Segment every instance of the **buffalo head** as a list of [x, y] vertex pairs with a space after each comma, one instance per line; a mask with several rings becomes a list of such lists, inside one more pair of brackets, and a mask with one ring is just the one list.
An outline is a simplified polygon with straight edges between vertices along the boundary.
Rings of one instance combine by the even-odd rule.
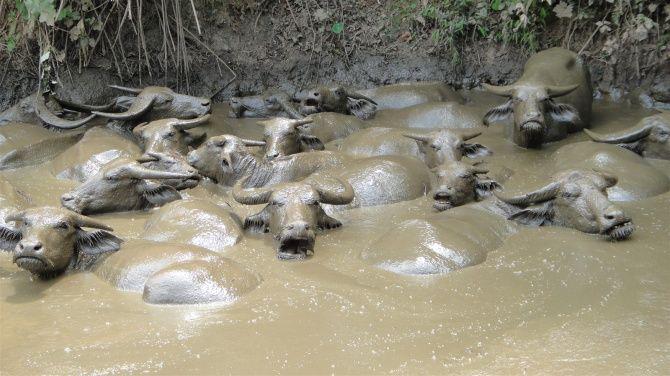
[[133, 129], [133, 134], [140, 140], [144, 147], [145, 153], [159, 153], [174, 152], [186, 154], [189, 146], [201, 141], [207, 134], [195, 138], [186, 130], [197, 127], [205, 123], [209, 120], [210, 114], [205, 115], [194, 119], [182, 120], [174, 118], [157, 120], [140, 124]]
[[235, 173], [235, 166], [240, 163], [253, 159], [252, 152], [247, 148], [265, 146], [265, 142], [261, 141], [248, 140], [230, 135], [222, 135], [209, 138], [206, 142], [197, 149], [190, 152], [187, 157], [188, 163], [195, 168], [203, 175], [215, 180], [221, 184], [226, 184], [231, 176]]
[[622, 240], [628, 238], [634, 230], [631, 219], [624, 213], [622, 209], [610, 202], [608, 198], [607, 189], [618, 183], [616, 177], [605, 172], [582, 170], [569, 170], [560, 173], [553, 178], [553, 182], [539, 190], [515, 197], [504, 197], [493, 192], [500, 200], [520, 210], [508, 217], [525, 224], [536, 225], [552, 224], [574, 228], [582, 232], [602, 234], [613, 240]]
[[301, 126], [311, 123], [313, 119], [299, 119], [273, 118], [271, 119], [257, 122], [259, 125], [264, 127], [265, 150], [265, 158], [270, 160], [279, 157], [293, 154], [308, 150], [324, 150], [324, 145], [317, 137], [306, 134], [301, 131]]
[[[88, 217], [60, 208], [50, 207], [39, 207], [30, 209], [10, 215], [6, 218], [6, 222], [17, 222], [16, 230], [6, 227], [0, 227], [0, 248], [9, 251], [13, 251], [13, 261], [20, 267], [43, 279], [54, 277], [68, 269], [83, 269], [93, 264], [100, 255], [118, 250], [122, 241], [107, 231], [114, 231], [109, 227]], [[89, 232], [82, 228], [92, 228], [100, 230]]]
[[352, 114], [359, 118], [364, 120], [374, 117], [376, 110], [377, 103], [369, 97], [347, 90], [341, 86], [334, 87], [322, 86], [308, 91], [302, 98], [301, 103], [300, 112], [305, 115], [320, 112], [336, 112], [346, 114]]
[[492, 190], [500, 188], [500, 185], [495, 181], [483, 175], [487, 174], [488, 170], [478, 166], [458, 161], [452, 161], [440, 165], [433, 170], [436, 174], [437, 178], [437, 187], [433, 192], [434, 208], [439, 211], [443, 211], [454, 207], [463, 205], [469, 202], [478, 201], [489, 195]]
[[238, 118], [245, 117], [261, 117], [288, 116], [295, 119], [304, 117], [295, 109], [292, 103], [291, 97], [286, 93], [278, 91], [269, 91], [260, 95], [241, 97], [234, 97], [230, 98], [229, 103], [231, 110], [228, 116]]
[[662, 113], [645, 118], [633, 128], [619, 132], [603, 135], [584, 129], [591, 139], [598, 142], [617, 144], [623, 147], [633, 151], [645, 157], [664, 159], [670, 159], [670, 114], [666, 113]]
[[503, 119], [513, 113], [514, 117], [513, 139], [516, 144], [523, 147], [540, 147], [549, 131], [549, 123], [544, 115], [550, 115], [555, 121], [574, 124], [580, 122], [578, 112], [572, 105], [556, 103], [554, 98], [569, 94], [580, 85], [558, 86], [543, 86], [521, 85], [495, 86], [484, 84], [484, 87], [488, 92], [508, 98], [505, 103], [488, 111], [484, 117], [484, 124]]
[[313, 254], [316, 235], [315, 231], [319, 229], [329, 229], [341, 226], [341, 222], [327, 215], [321, 207], [320, 203], [336, 205], [343, 205], [351, 202], [354, 197], [353, 189], [349, 184], [337, 179], [324, 178], [317, 182], [284, 183], [273, 187], [253, 188], [243, 188], [248, 177], [237, 182], [233, 189], [233, 197], [240, 203], [249, 205], [268, 204], [262, 211], [245, 219], [244, 228], [272, 233], [278, 242], [278, 258], [283, 259], [303, 259]]
[[193, 188], [199, 184], [201, 178], [197, 170], [188, 163], [185, 156], [175, 152], [159, 153], [154, 153], [150, 152], [137, 159], [143, 166], [153, 170], [170, 172], [188, 176], [186, 179], [181, 178], [177, 179], [166, 179], [162, 180], [164, 184], [171, 186], [178, 190]]
[[138, 162], [120, 158], [105, 167], [77, 188], [61, 197], [61, 202], [63, 206], [73, 211], [84, 214], [139, 210], [161, 205], [181, 198], [176, 189], [170, 185], [154, 182], [146, 179], [181, 179], [185, 180], [196, 177], [192, 174], [161, 171], [154, 170], [142, 167]]
[[468, 143], [465, 142], [482, 134], [480, 131], [468, 131], [460, 133], [449, 129], [443, 129], [426, 134], [405, 134], [404, 136], [418, 141], [426, 157], [425, 159], [426, 163], [429, 167], [435, 167], [447, 161], [460, 161], [464, 156], [472, 158], [491, 154], [490, 150], [486, 147], [477, 143]]

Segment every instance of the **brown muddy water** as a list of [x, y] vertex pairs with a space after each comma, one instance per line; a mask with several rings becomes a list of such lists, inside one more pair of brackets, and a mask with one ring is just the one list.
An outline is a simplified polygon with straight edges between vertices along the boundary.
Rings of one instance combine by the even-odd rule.
[[[94, 272], [72, 273], [50, 281], [38, 281], [12, 264], [10, 254], [0, 254], [0, 374], [36, 374], [219, 373], [380, 374], [666, 374], [670, 368], [670, 194], [668, 190], [669, 161], [623, 161], [614, 172], [619, 175], [621, 189], [609, 195], [635, 199], [619, 203], [635, 223], [636, 231], [629, 240], [617, 243], [570, 229], [555, 227], [530, 228], [517, 225], [481, 210], [486, 201], [435, 214], [427, 197], [391, 205], [333, 212], [344, 226], [317, 235], [314, 258], [299, 262], [279, 261], [270, 235], [245, 235], [239, 242], [219, 252], [259, 275], [261, 284], [230, 305], [165, 306], [145, 304], [140, 293], [119, 291]], [[589, 143], [570, 150], [558, 148], [587, 140], [580, 132], [538, 151], [520, 149], [504, 139], [501, 125], [485, 129], [476, 141], [493, 149], [492, 163], [515, 171], [503, 185], [510, 193], [544, 185], [548, 176], [559, 169], [588, 163]], [[1, 172], [0, 176], [30, 197], [32, 205], [58, 205], [58, 197], [78, 183], [54, 177], [79, 151], [69, 148], [66, 153], [42, 165]], [[465, 249], [474, 266], [435, 275], [409, 275], [392, 272], [393, 266], [413, 258], [421, 259], [435, 245]], [[653, 112], [628, 104], [596, 102], [592, 129], [602, 132], [626, 128]], [[156, 210], [95, 216], [113, 227], [117, 235], [131, 242], [144, 236], [144, 225]], [[260, 137], [263, 129], [250, 120], [228, 119], [226, 106], [219, 105], [206, 129], [210, 135], [230, 133], [246, 137]], [[231, 206], [240, 217], [255, 212], [261, 207], [243, 207], [233, 201], [227, 190], [206, 182], [182, 195]], [[471, 92], [472, 104], [482, 111], [499, 99]], [[20, 138], [46, 137], [34, 126], [25, 125]], [[132, 154], [140, 152], [129, 145], [106, 145]], [[14, 125], [0, 129], [6, 138]], [[169, 241], [180, 242], [179, 233]]]

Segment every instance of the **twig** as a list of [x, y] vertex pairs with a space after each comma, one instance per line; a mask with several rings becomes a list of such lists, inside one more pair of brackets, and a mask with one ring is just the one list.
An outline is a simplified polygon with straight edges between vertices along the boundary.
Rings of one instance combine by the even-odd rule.
[[201, 29], [196, 10], [193, 0], [190, 0], [190, 2], [195, 20], [196, 21], [196, 25], [198, 32], [199, 35], [202, 35]]

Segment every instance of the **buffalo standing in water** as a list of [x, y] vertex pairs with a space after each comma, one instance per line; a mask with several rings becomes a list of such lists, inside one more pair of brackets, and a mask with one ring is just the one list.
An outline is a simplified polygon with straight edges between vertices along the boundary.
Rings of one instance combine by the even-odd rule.
[[573, 228], [586, 233], [592, 233], [606, 235], [612, 240], [625, 240], [634, 232], [634, 227], [630, 218], [626, 216], [622, 209], [610, 202], [608, 198], [607, 189], [614, 186], [617, 182], [617, 177], [602, 172], [583, 170], [568, 170], [558, 174], [553, 178], [553, 182], [538, 190], [515, 197], [507, 197], [494, 193], [496, 197], [509, 206], [503, 210], [513, 212], [508, 218], [530, 225], [556, 225]]
[[[575, 53], [561, 48], [553, 48], [533, 55], [525, 65], [523, 75], [513, 84], [506, 86], [483, 85], [488, 92], [508, 98], [507, 102], [488, 111], [484, 118], [485, 124], [505, 118], [513, 113], [514, 119], [512, 138], [517, 145], [530, 148], [539, 148], [544, 143], [565, 138], [567, 134], [581, 130], [589, 125], [591, 116], [592, 98], [592, 90], [588, 70]], [[559, 98], [562, 103], [556, 103], [553, 98]]]
[[590, 138], [597, 142], [617, 144], [642, 156], [647, 158], [670, 159], [670, 113], [660, 113], [642, 119], [635, 127], [619, 132], [603, 135], [584, 129]]
[[319, 229], [330, 229], [340, 227], [341, 222], [327, 215], [319, 204], [343, 205], [350, 203], [354, 197], [354, 191], [350, 185], [338, 179], [321, 179], [318, 183], [305, 181], [296, 183], [286, 183], [272, 187], [254, 188], [243, 188], [247, 178], [239, 181], [233, 188], [233, 197], [237, 202], [248, 205], [268, 204], [262, 211], [245, 219], [244, 228], [265, 232], [271, 232], [278, 242], [278, 259], [303, 259], [313, 255], [316, 235], [315, 231]]
[[182, 198], [176, 189], [169, 185], [154, 182], [146, 179], [180, 179], [185, 180], [198, 179], [197, 175], [186, 173], [179, 173], [153, 170], [143, 167], [138, 162], [120, 158], [105, 166], [102, 170], [71, 192], [65, 194], [60, 198], [63, 206], [73, 211], [84, 214], [91, 214], [122, 211], [139, 210], [161, 205]]
[[[6, 221], [20, 223], [16, 230], [8, 227], [0, 227], [0, 248], [9, 251], [14, 251], [13, 260], [19, 267], [28, 271], [42, 279], [52, 278], [70, 269], [75, 270], [83, 270], [94, 264], [101, 255], [119, 250], [122, 240], [110, 233], [112, 229], [104, 224], [79, 214], [64, 209], [51, 207], [35, 208], [9, 215]], [[93, 232], [83, 231], [83, 227], [99, 229]]]

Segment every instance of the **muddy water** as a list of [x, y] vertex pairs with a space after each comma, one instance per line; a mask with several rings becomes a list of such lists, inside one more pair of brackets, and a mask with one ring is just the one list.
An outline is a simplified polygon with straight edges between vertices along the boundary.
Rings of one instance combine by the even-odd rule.
[[[163, 306], [145, 304], [139, 294], [116, 290], [92, 273], [69, 274], [48, 282], [35, 281], [12, 264], [9, 254], [0, 255], [0, 374], [118, 374], [152, 372], [172, 374], [197, 373], [324, 373], [492, 374], [665, 374], [670, 367], [670, 246], [670, 193], [664, 193], [620, 203], [637, 225], [631, 240], [614, 243], [569, 229], [554, 227], [526, 228], [487, 218], [487, 225], [502, 229], [500, 239], [480, 242], [486, 261], [443, 275], [402, 275], [376, 267], [364, 255], [377, 249], [391, 230], [414, 219], [448, 227], [452, 223], [467, 236], [467, 225], [481, 203], [438, 214], [429, 211], [431, 203], [425, 198], [385, 206], [339, 211], [334, 214], [345, 226], [318, 235], [314, 258], [303, 262], [278, 262], [269, 235], [249, 235], [221, 254], [242, 264], [262, 277], [261, 285], [231, 305]], [[505, 185], [512, 192], [542, 185], [559, 163], [551, 157], [561, 146], [586, 140], [580, 133], [540, 151], [521, 150], [503, 139], [503, 128], [495, 125], [476, 140], [494, 150], [493, 162], [516, 171]], [[54, 178], [53, 163], [0, 173], [31, 198], [33, 205], [56, 204], [59, 196], [77, 183]], [[593, 128], [600, 132], [623, 129], [649, 114], [646, 110], [622, 104], [596, 103]], [[205, 129], [210, 134], [233, 133], [247, 138], [260, 137], [262, 129], [251, 120], [231, 121], [224, 107], [216, 107], [213, 121]], [[115, 228], [117, 235], [127, 239], [139, 238], [152, 212], [106, 214], [98, 217]], [[259, 208], [236, 205], [225, 190], [206, 183], [184, 195], [232, 205], [236, 213], [246, 216]], [[474, 104], [482, 111], [497, 99], [472, 93]], [[653, 161], [656, 170], [670, 176], [670, 164], [665, 161]], [[411, 250], [417, 245], [399, 238], [395, 248]]]

